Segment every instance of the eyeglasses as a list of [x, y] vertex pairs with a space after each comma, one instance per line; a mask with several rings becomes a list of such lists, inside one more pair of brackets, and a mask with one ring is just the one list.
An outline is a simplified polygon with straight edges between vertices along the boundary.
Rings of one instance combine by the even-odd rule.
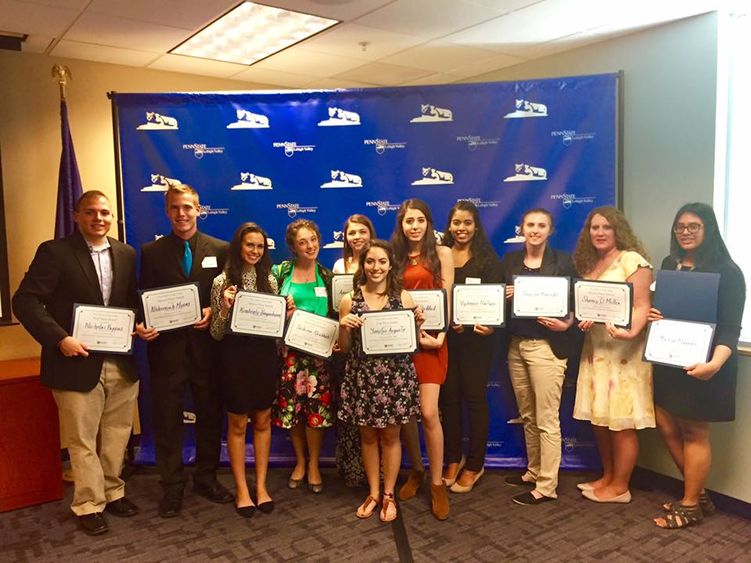
[[700, 223], [692, 223], [684, 224], [680, 223], [673, 226], [673, 232], [676, 234], [680, 234], [687, 230], [691, 234], [697, 233], [704, 226]]

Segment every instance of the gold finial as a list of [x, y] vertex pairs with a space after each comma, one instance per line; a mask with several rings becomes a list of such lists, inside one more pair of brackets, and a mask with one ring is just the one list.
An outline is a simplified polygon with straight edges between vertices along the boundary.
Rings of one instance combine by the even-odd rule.
[[52, 67], [51, 74], [57, 81], [59, 85], [60, 90], [60, 94], [61, 100], [66, 100], [65, 92], [65, 88], [68, 82], [72, 81], [72, 75], [70, 70], [66, 65], [56, 64]]

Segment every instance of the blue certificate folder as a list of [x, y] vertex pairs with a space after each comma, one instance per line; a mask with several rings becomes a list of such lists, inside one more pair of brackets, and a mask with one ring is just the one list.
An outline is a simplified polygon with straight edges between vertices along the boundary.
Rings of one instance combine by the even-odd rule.
[[653, 307], [661, 311], [663, 318], [716, 324], [720, 275], [716, 273], [693, 272], [666, 270], [659, 270], [656, 274], [656, 283]]

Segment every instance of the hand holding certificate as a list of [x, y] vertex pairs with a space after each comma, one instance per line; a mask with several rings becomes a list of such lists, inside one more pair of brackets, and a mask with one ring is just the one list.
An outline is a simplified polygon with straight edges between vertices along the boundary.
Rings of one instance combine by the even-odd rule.
[[200, 303], [198, 283], [190, 283], [181, 285], [171, 286], [141, 291], [141, 297], [144, 313], [144, 323], [146, 327], [153, 327], [159, 331], [169, 330], [194, 325], [204, 317]]
[[285, 296], [247, 291], [238, 291], [235, 297], [230, 324], [230, 331], [233, 333], [253, 335], [276, 338], [283, 338], [287, 304]]
[[296, 309], [290, 319], [284, 338], [285, 345], [303, 352], [326, 359], [332, 355], [334, 345], [337, 339], [339, 331], [339, 323], [335, 320], [298, 309]]
[[133, 333], [135, 321], [135, 313], [132, 309], [75, 304], [74, 307], [72, 336], [85, 345], [87, 350], [94, 352], [104, 352], [120, 354], [131, 354], [133, 349]]
[[682, 368], [705, 362], [709, 359], [714, 330], [714, 324], [664, 319], [650, 323], [644, 353], [644, 360], [658, 364]]
[[569, 278], [565, 277], [527, 275], [529, 276], [514, 276], [513, 316], [517, 318], [534, 318], [541, 317], [562, 318], [569, 315]]
[[629, 283], [583, 280], [576, 280], [574, 287], [575, 309], [575, 318], [580, 321], [590, 321], [602, 323], [609, 322], [616, 326], [627, 328], [631, 326], [633, 286]]
[[505, 322], [505, 284], [454, 284], [452, 297], [453, 309], [452, 314], [454, 325], [482, 325], [488, 327], [502, 327]]
[[342, 298], [353, 289], [353, 282], [354, 274], [335, 274], [332, 279], [332, 311], [338, 311]]
[[412, 353], [416, 351], [418, 344], [414, 311], [407, 309], [390, 310], [367, 312], [362, 314], [361, 338], [363, 352], [367, 355], [382, 355]]
[[434, 289], [430, 290], [407, 290], [416, 305], [422, 308], [424, 315], [424, 321], [420, 328], [427, 331], [444, 331], [447, 327], [447, 295], [445, 289]]

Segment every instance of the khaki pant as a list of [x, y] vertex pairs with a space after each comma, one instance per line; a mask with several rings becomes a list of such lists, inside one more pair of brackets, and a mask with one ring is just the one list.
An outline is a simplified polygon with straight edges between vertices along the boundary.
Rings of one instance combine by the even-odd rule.
[[561, 455], [561, 437], [559, 413], [562, 390], [567, 360], [556, 358], [546, 340], [512, 337], [508, 355], [508, 364], [510, 377], [523, 423], [528, 463], [527, 471], [522, 478], [536, 483], [536, 490], [546, 497], [557, 498], [556, 492]]
[[82, 392], [53, 389], [52, 393], [58, 408], [61, 432], [70, 456], [71, 466], [74, 473], [74, 491], [71, 509], [77, 516], [103, 511], [106, 504], [124, 496], [124, 483], [120, 477], [124, 454], [132, 429], [133, 415], [139, 388], [138, 384], [124, 375], [116, 361], [104, 360], [98, 384], [90, 392]]

